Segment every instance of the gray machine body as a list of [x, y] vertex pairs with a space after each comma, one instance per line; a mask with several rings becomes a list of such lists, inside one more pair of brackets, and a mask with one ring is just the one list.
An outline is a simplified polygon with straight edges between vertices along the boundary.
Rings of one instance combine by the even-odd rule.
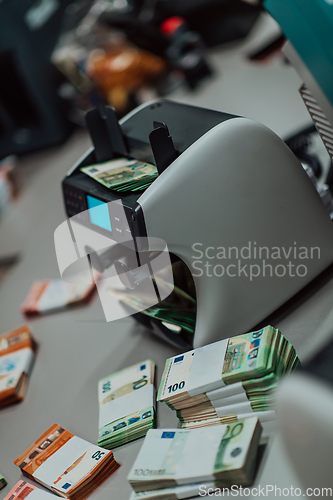
[[[120, 121], [121, 132], [115, 128], [118, 136], [123, 135], [127, 148], [125, 155], [147, 161], [153, 161], [152, 149], [148, 138], [153, 128], [153, 122], [166, 123], [179, 154], [142, 194], [130, 193], [123, 196], [101, 185], [81, 172], [80, 168], [99, 161], [94, 149], [76, 164], [63, 181], [64, 200], [68, 217], [81, 216], [87, 211], [87, 195], [109, 204], [109, 216], [113, 220], [120, 202], [124, 210], [123, 222], [130, 226], [132, 242], [146, 241], [149, 248], [136, 248], [140, 250], [163, 251], [166, 243], [169, 252], [182, 260], [191, 272], [195, 284], [197, 307], [196, 325], [193, 340], [196, 347], [251, 330], [323, 272], [333, 261], [333, 230], [331, 220], [314, 186], [299, 162], [283, 141], [265, 126], [249, 119], [161, 100], [147, 103], [135, 109]], [[111, 232], [92, 224], [87, 218], [81, 223], [117, 242], [115, 231]], [[178, 345], [185, 341], [173, 333], [173, 341]], [[171, 333], [165, 329], [164, 336], [171, 339]], [[159, 239], [163, 248], [154, 244]], [[188, 347], [193, 343], [185, 339]]]
[[[195, 284], [197, 299], [197, 319], [193, 345], [197, 347], [248, 331], [283, 304], [329, 266], [333, 260], [333, 230], [330, 218], [310, 180], [297, 159], [281, 139], [265, 126], [249, 119], [237, 117], [227, 120], [211, 129], [180, 155], [137, 200], [143, 212], [147, 236], [160, 238], [167, 243], [169, 252], [181, 258], [191, 271]], [[259, 247], [264, 249], [258, 257]]]

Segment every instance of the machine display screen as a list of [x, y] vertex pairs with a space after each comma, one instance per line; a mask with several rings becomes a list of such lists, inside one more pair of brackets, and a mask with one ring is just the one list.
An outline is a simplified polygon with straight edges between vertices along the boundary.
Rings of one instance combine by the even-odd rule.
[[86, 195], [87, 201], [88, 210], [90, 221], [92, 224], [111, 232], [112, 230], [109, 212], [108, 204], [100, 200], [89, 195]]

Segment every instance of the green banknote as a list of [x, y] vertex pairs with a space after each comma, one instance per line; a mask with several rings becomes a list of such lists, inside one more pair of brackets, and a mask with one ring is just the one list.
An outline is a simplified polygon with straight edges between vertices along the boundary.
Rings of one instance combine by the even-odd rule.
[[133, 159], [123, 158], [118, 158], [106, 162], [92, 165], [85, 167], [81, 167], [81, 171], [95, 180], [104, 186], [118, 192], [132, 192], [144, 190], [157, 178], [158, 174], [156, 166], [152, 164]]
[[261, 330], [223, 340], [168, 359], [165, 366], [158, 394], [158, 401], [177, 401], [177, 396], [184, 395], [191, 397], [220, 388], [226, 385], [244, 381], [249, 379], [263, 377], [273, 371], [277, 364], [278, 350], [281, 335], [279, 331], [269, 325]]
[[215, 425], [236, 421], [242, 418], [260, 414], [260, 418], [269, 417], [270, 422], [274, 417], [275, 397], [275, 390], [281, 377], [287, 374], [297, 366], [299, 362], [295, 349], [279, 330], [269, 326], [260, 330], [217, 342], [173, 357], [167, 360], [158, 392], [158, 400], [163, 401], [172, 409], [177, 411], [177, 415], [182, 425], [191, 428]]
[[195, 328], [196, 314], [196, 301], [185, 291], [175, 285], [171, 285], [161, 278], [156, 275], [155, 279], [158, 286], [159, 290], [165, 290], [169, 292], [168, 297], [154, 306], [149, 307], [151, 300], [151, 296], [146, 298], [143, 293], [135, 297], [134, 292], [127, 293], [122, 290], [109, 289], [109, 293], [117, 296], [122, 304], [129, 313], [134, 313], [139, 311], [146, 316], [159, 320], [165, 326], [179, 332], [183, 330], [193, 334]]
[[100, 380], [98, 384], [99, 412], [99, 430], [98, 445], [108, 449], [114, 448], [145, 435], [154, 425], [155, 412], [154, 407], [154, 380], [155, 364], [150, 360], [149, 359], [112, 374]]
[[4, 488], [7, 484], [7, 483], [4, 477], [0, 474], [0, 489]]
[[185, 330], [191, 333], [194, 332], [196, 316], [195, 312], [181, 308], [161, 304], [144, 309], [144, 303], [138, 298], [127, 295], [122, 301], [124, 305], [128, 307], [128, 310], [141, 311], [141, 313], [149, 317], [160, 320], [163, 324], [170, 325], [175, 328], [181, 330]]
[[280, 339], [278, 335], [277, 330], [270, 326], [256, 332], [253, 332], [234, 337], [229, 340], [227, 349], [223, 365], [222, 377], [224, 384], [230, 384], [248, 379], [261, 377], [271, 372], [274, 367], [275, 367], [279, 341]]
[[[283, 356], [280, 351], [273, 353], [277, 360], [274, 370], [262, 377], [244, 380], [239, 383], [235, 383], [227, 387], [223, 388], [207, 393], [209, 399], [214, 400], [246, 392], [248, 399], [255, 398], [262, 392], [266, 393], [275, 389], [281, 376], [289, 373], [299, 365], [299, 360], [294, 347], [288, 342], [282, 334], [280, 334], [280, 345], [283, 351]], [[285, 349], [282, 345], [285, 344]]]
[[158, 400], [169, 402], [172, 406], [173, 402], [193, 400], [200, 394], [207, 393], [209, 399], [218, 399], [235, 394], [259, 390], [274, 386], [282, 373], [289, 371], [297, 358], [295, 350], [279, 331], [270, 326], [268, 326], [260, 330], [217, 342], [168, 359], [165, 366], [158, 392]]
[[248, 485], [253, 482], [255, 465], [261, 430], [261, 426], [257, 418], [251, 418], [227, 425], [208, 427], [193, 430], [183, 429], [155, 429], [148, 432], [142, 447], [130, 473], [128, 479], [134, 491], [138, 492], [155, 490], [200, 482], [206, 482], [217, 481], [226, 486], [233, 484]]

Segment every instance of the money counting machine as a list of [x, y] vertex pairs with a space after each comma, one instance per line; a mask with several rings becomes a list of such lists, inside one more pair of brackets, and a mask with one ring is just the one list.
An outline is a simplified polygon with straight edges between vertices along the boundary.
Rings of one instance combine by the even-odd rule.
[[[333, 236], [331, 220], [310, 180], [297, 159], [281, 139], [263, 125], [246, 118], [163, 100], [143, 104], [118, 122], [112, 108], [88, 111], [87, 122], [94, 146], [71, 170], [62, 183], [67, 217], [81, 217], [80, 223], [126, 247], [128, 240], [134, 240], [136, 252], [159, 252], [163, 250], [161, 242], [166, 242], [172, 263], [179, 261], [194, 282], [193, 295], [196, 301], [195, 327], [192, 332], [165, 328], [162, 323], [141, 314], [135, 316], [172, 342], [182, 346], [199, 346], [248, 331], [283, 304], [328, 267], [333, 261]], [[81, 172], [80, 168], [119, 157], [133, 158], [156, 164], [159, 175], [142, 193], [115, 193]], [[109, 224], [101, 224], [87, 214], [94, 201], [107, 203]], [[105, 269], [112, 264], [112, 257], [105, 252], [101, 254], [89, 248], [94, 257], [94, 267]]]

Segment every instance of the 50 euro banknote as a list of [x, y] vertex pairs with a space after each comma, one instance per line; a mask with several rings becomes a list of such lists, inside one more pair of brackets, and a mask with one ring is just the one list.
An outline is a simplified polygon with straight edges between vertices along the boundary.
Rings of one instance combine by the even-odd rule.
[[39, 483], [58, 495], [74, 500], [82, 500], [103, 483], [119, 466], [115, 460], [112, 452], [90, 443], [74, 435], [55, 423], [34, 442], [14, 463], [19, 466], [23, 474]]

